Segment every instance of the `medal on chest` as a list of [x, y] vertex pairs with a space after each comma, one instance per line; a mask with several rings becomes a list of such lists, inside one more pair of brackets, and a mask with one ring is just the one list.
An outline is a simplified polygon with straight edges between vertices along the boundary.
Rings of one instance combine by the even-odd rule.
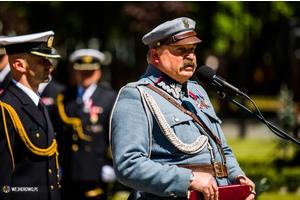
[[90, 120], [92, 124], [96, 124], [97, 123], [99, 119], [98, 114], [104, 113], [103, 112], [103, 108], [98, 106], [92, 106], [90, 109], [90, 114], [89, 112], [90, 116]]
[[205, 101], [204, 95], [197, 89], [193, 89], [189, 91], [189, 96], [193, 98], [195, 101], [196, 106], [201, 109], [208, 109], [211, 105], [206, 99]]

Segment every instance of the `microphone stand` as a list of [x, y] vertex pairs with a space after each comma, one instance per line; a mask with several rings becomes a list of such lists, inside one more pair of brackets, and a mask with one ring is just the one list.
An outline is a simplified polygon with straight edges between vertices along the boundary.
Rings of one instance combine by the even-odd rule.
[[288, 139], [287, 138], [295, 143], [300, 146], [300, 141], [299, 141], [283, 131], [274, 125], [263, 118], [255, 112], [252, 111], [243, 105], [236, 101], [231, 97], [224, 92], [222, 88], [217, 87], [216, 93], [220, 98], [225, 99], [230, 102], [231, 102], [240, 108], [244, 111], [252, 116], [257, 119], [264, 123], [268, 126], [271, 127], [282, 135], [284, 136], [278, 136], [286, 139]]

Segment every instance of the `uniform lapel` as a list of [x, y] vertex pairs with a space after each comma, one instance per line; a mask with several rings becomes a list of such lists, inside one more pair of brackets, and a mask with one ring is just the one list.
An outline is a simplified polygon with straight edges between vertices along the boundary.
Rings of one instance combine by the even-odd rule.
[[48, 141], [49, 145], [48, 143], [49, 146], [52, 142], [53, 137], [54, 139], [54, 130], [49, 116], [48, 111], [46, 107], [47, 106], [43, 106], [44, 111], [45, 115], [45, 117], [47, 125]]
[[[37, 123], [46, 131], [47, 130], [47, 126], [45, 118], [42, 113], [39, 109], [34, 103], [30, 97], [14, 84], [12, 84], [9, 88], [9, 89], [19, 100], [22, 105], [22, 110], [25, 112]], [[8, 101], [7, 103], [9, 103]]]

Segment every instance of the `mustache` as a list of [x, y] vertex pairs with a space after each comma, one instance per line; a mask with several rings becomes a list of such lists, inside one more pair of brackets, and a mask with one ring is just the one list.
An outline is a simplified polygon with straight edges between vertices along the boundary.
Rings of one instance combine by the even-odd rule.
[[193, 60], [186, 59], [182, 61], [180, 69], [181, 68], [182, 69], [188, 66], [192, 66], [194, 70], [197, 66], [197, 63]]

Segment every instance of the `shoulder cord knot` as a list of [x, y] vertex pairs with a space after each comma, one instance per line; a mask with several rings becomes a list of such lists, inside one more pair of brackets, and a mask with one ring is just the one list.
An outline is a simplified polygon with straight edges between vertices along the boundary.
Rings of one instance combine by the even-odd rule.
[[185, 153], [190, 154], [195, 154], [201, 151], [205, 148], [208, 143], [208, 137], [204, 135], [199, 136], [194, 143], [190, 144], [183, 143], [176, 135], [167, 122], [165, 118], [157, 104], [150, 94], [148, 94], [145, 90], [138, 86], [137, 86], [141, 93], [141, 95], [142, 99], [146, 101], [150, 109], [158, 123], [160, 127], [160, 128], [168, 140], [179, 150]]

